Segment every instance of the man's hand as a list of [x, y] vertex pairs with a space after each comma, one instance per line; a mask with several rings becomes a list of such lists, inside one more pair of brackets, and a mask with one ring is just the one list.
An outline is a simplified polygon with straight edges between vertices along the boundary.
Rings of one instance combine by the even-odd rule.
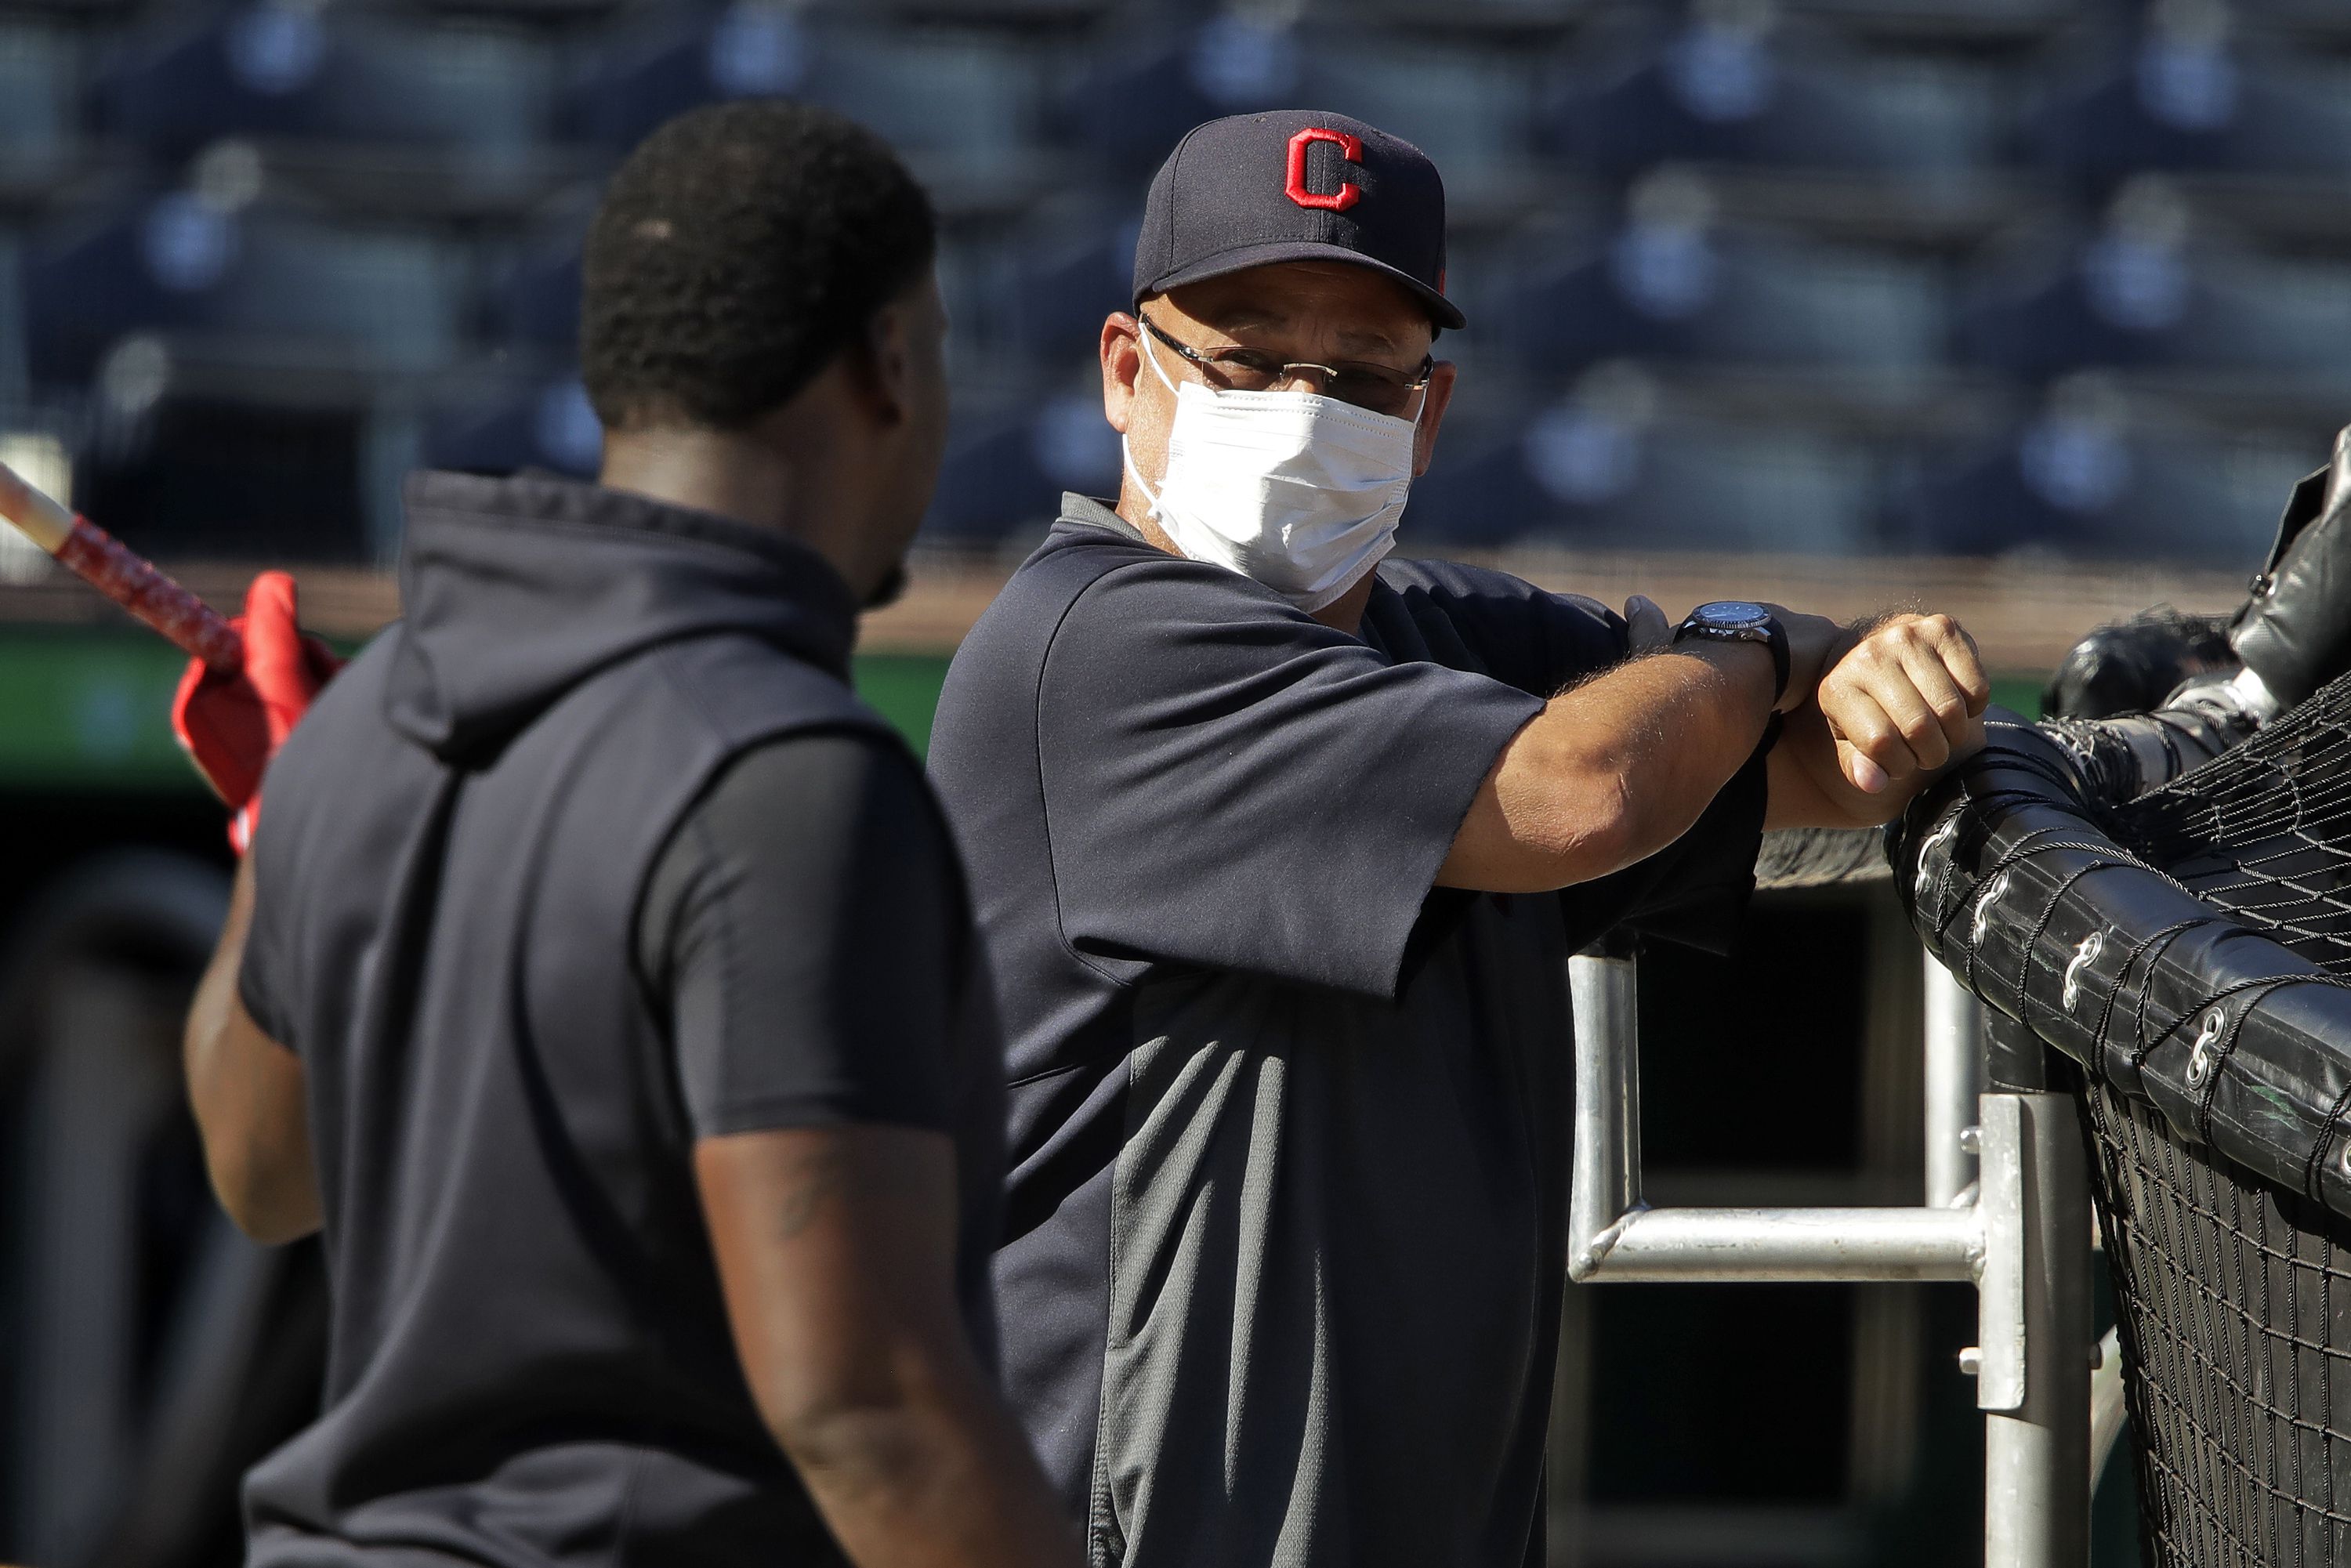
[[1811, 700], [1792, 711], [1772, 758], [1770, 826], [1867, 826], [1890, 820], [1938, 770], [1980, 747], [1991, 688], [1971, 638], [1948, 616], [1899, 614], [1867, 627], [1834, 655]]
[[1847, 782], [1865, 794], [1881, 794], [1896, 782], [1920, 779], [1980, 747], [1991, 687], [1971, 637], [1948, 615], [1899, 614], [1885, 618], [1835, 660], [1820, 683], [1815, 698], [1835, 740], [1839, 769]]
[[283, 571], [259, 573], [247, 591], [245, 614], [233, 622], [243, 636], [246, 655], [242, 667], [233, 674], [219, 674], [200, 661], [192, 661], [181, 680], [172, 708], [173, 731], [199, 770], [233, 811], [231, 840], [240, 852], [247, 845], [257, 813], [261, 779], [269, 761], [341, 663], [324, 643], [299, 632], [295, 580]]

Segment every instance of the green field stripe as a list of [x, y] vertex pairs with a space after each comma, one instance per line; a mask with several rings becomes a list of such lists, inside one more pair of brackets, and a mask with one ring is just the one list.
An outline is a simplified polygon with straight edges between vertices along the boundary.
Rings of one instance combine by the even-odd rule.
[[[188, 791], [204, 788], [169, 733], [169, 703], [184, 660], [176, 651], [141, 631], [94, 627], [0, 626], [0, 786]], [[948, 660], [943, 656], [874, 653], [857, 656], [853, 674], [860, 694], [904, 734], [919, 753], [925, 749]], [[1994, 681], [1994, 701], [2023, 714], [2038, 715], [2041, 680], [2032, 676], [2004, 676]]]
[[[97, 627], [0, 626], [0, 786], [26, 789], [89, 789], [197, 792], [204, 788], [170, 733], [170, 702], [185, 660], [178, 652], [141, 631]], [[854, 672], [860, 692], [922, 751], [925, 746], [947, 660], [938, 657], [875, 654], [858, 657]]]
[[1991, 702], [2029, 717], [2038, 718], [2041, 714], [2041, 695], [2044, 682], [2044, 676], [2003, 675], [1993, 677]]

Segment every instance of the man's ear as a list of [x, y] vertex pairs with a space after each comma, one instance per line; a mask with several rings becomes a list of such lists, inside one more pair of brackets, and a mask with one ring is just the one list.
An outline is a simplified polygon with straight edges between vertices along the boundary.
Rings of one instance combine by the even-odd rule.
[[1413, 476], [1416, 479], [1426, 471], [1431, 463], [1440, 426], [1458, 378], [1458, 366], [1450, 361], [1437, 361], [1424, 394], [1423, 408], [1416, 429]]
[[900, 299], [882, 307], [868, 321], [861, 347], [862, 372], [856, 379], [872, 411], [883, 424], [893, 426], [905, 423], [911, 415], [914, 398], [912, 381], [914, 371], [907, 303]]
[[1104, 412], [1107, 423], [1121, 434], [1126, 434], [1138, 376], [1142, 368], [1140, 340], [1141, 328], [1134, 315], [1115, 311], [1107, 317], [1102, 326], [1099, 346]]

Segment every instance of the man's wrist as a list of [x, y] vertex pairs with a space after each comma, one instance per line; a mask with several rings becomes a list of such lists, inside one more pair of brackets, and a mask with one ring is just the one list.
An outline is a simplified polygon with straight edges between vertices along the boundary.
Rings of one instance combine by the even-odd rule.
[[1776, 710], [1782, 704], [1791, 683], [1792, 658], [1792, 641], [1786, 625], [1765, 605], [1743, 600], [1721, 600], [1698, 605], [1677, 627], [1674, 639], [1677, 645], [1688, 642], [1754, 644], [1768, 652], [1773, 680], [1771, 707]]
[[1732, 675], [1763, 702], [1766, 716], [1777, 711], [1772, 699], [1778, 679], [1777, 665], [1768, 646], [1760, 643], [1732, 642], [1688, 639], [1676, 643], [1668, 652], [1699, 659]]

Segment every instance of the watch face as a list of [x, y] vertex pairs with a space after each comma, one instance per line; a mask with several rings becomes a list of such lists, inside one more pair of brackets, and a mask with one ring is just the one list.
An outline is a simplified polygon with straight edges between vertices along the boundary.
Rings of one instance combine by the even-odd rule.
[[1769, 621], [1769, 613], [1760, 605], [1750, 601], [1720, 601], [1700, 605], [1691, 612], [1691, 619], [1709, 624], [1727, 627], [1761, 626]]

